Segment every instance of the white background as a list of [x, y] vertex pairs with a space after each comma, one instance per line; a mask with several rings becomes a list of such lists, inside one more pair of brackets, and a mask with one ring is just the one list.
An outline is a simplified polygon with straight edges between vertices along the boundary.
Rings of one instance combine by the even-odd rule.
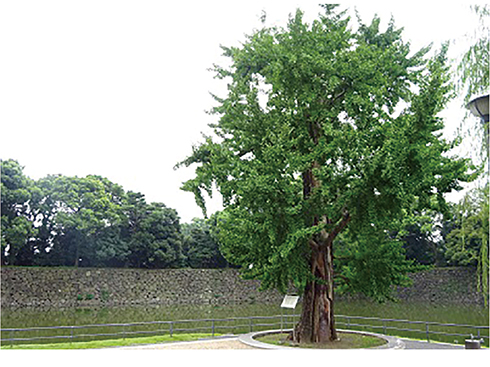
[[[0, 11], [0, 159], [18, 159], [28, 177], [36, 179], [52, 174], [84, 176], [90, 174], [101, 175], [129, 190], [144, 193], [148, 202], [159, 201], [177, 210], [183, 223], [202, 215], [191, 194], [180, 190], [181, 183], [193, 176], [193, 169], [173, 170], [174, 165], [190, 154], [192, 145], [201, 141], [201, 132], [210, 132], [207, 126], [215, 117], [205, 114], [214, 104], [209, 92], [221, 95], [227, 90], [223, 82], [215, 79], [209, 69], [215, 63], [224, 64], [219, 45], [236, 46], [261, 25], [259, 18], [264, 10], [267, 14], [267, 24], [285, 24], [289, 13], [293, 13], [298, 6], [306, 12], [306, 19], [313, 19], [321, 10], [317, 1], [106, 1], [18, 1], [2, 1]], [[464, 34], [472, 32], [476, 21], [465, 2], [375, 2], [343, 3], [357, 8], [364, 21], [368, 23], [376, 12], [386, 24], [393, 14], [397, 26], [405, 28], [404, 38], [411, 41], [414, 51], [433, 42], [436, 48], [445, 40], [459, 40], [452, 50], [453, 58], [461, 53]], [[461, 101], [457, 101], [444, 113], [448, 118], [447, 136], [451, 136], [464, 117]], [[220, 200], [212, 200], [209, 213], [220, 208]]]

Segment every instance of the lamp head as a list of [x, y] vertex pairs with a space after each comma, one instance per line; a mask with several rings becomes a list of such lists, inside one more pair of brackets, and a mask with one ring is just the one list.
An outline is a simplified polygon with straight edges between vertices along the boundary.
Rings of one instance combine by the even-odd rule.
[[480, 118], [486, 123], [489, 121], [489, 94], [482, 96], [474, 99], [468, 103], [467, 107], [473, 115], [474, 115]]

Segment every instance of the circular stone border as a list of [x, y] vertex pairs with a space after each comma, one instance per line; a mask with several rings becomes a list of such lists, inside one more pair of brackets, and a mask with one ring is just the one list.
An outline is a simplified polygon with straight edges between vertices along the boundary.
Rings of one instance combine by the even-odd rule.
[[[299, 350], [295, 347], [280, 346], [261, 342], [254, 339], [254, 338], [271, 334], [279, 333], [284, 332], [289, 332], [293, 329], [284, 329], [282, 330], [274, 330], [254, 332], [240, 335], [238, 338], [239, 341], [249, 346], [262, 349], [282, 349]], [[338, 332], [347, 333], [360, 334], [364, 335], [377, 337], [386, 341], [387, 343], [377, 347], [369, 348], [356, 348], [359, 349], [404, 349], [405, 345], [402, 340], [396, 337], [374, 333], [361, 331], [347, 330], [337, 329]]]

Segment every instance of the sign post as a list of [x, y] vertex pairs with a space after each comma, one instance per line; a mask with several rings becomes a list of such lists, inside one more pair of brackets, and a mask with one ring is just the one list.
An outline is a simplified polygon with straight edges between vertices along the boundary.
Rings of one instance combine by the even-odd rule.
[[[283, 309], [286, 308], [292, 309], [294, 310], [299, 299], [299, 296], [286, 295], [283, 300], [282, 304], [281, 305], [281, 334], [283, 331]], [[294, 326], [293, 328], [293, 334], [294, 332]]]

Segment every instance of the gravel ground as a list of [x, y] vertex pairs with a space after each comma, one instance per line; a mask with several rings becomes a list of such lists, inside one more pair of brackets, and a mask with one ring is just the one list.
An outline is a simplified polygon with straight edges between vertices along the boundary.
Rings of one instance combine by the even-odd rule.
[[246, 345], [242, 343], [235, 338], [231, 339], [210, 340], [187, 342], [167, 343], [148, 345], [125, 347], [118, 348], [118, 349], [131, 350], [146, 350], [169, 349], [235, 349], [257, 349]]

